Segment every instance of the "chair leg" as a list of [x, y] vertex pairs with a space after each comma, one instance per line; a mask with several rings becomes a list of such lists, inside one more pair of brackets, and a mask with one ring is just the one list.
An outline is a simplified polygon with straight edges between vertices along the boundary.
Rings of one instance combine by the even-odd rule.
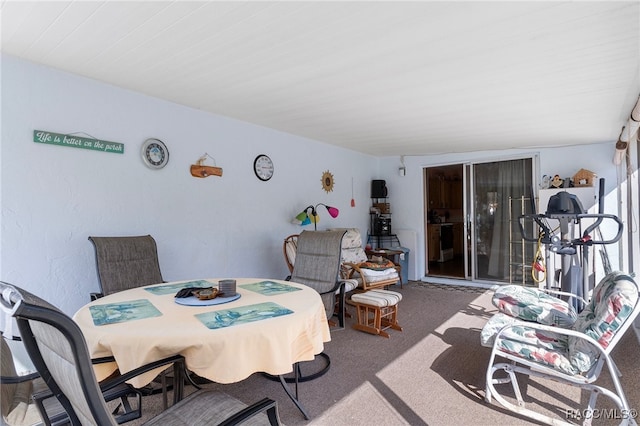
[[338, 301], [338, 306], [337, 308], [338, 312], [339, 327], [344, 330], [345, 322], [344, 320], [345, 316], [345, 298], [344, 289], [342, 289], [339, 296]]
[[[283, 375], [279, 375], [278, 377], [283, 388], [285, 392], [296, 406], [302, 414], [306, 421], [310, 419], [310, 418], [304, 407], [302, 405], [298, 398], [297, 383], [296, 381], [295, 386], [295, 394], [291, 391]], [[297, 369], [294, 368], [294, 371], [296, 371], [296, 378], [297, 376]]]
[[[277, 376], [266, 373], [262, 373], [263, 376], [272, 381], [279, 381], [283, 379], [288, 383], [301, 383], [313, 380], [327, 373], [331, 365], [331, 360], [328, 354], [322, 352], [316, 355], [314, 361], [307, 361], [295, 363], [293, 376], [289, 375], [285, 375]], [[317, 367], [319, 364], [319, 368], [315, 368], [311, 373], [303, 374], [303, 367], [308, 365], [312, 367]]]
[[[516, 413], [546, 424], [568, 425], [573, 424], [543, 414], [526, 408], [519, 386], [516, 379], [516, 373], [519, 373], [534, 377], [553, 380], [555, 378], [547, 374], [514, 364], [506, 363], [499, 363], [493, 364], [495, 357], [492, 353], [486, 375], [486, 389], [485, 400], [490, 404], [492, 397], [502, 406]], [[615, 387], [615, 392], [601, 386], [596, 385], [592, 383], [573, 383], [573, 385], [583, 390], [590, 392], [590, 396], [587, 408], [583, 413], [588, 421], [589, 414], [593, 414], [596, 401], [599, 395], [603, 394], [616, 404], [620, 413], [627, 414], [631, 412], [623, 391], [618, 382]], [[497, 391], [493, 385], [511, 383], [517, 401], [517, 405], [510, 402]], [[620, 425], [636, 425], [635, 420], [628, 415], [622, 418]], [[498, 370], [502, 370], [507, 373], [507, 377], [497, 378], [492, 377]]]
[[397, 305], [389, 307], [383, 308], [381, 309], [382, 313], [381, 324], [384, 328], [391, 328], [402, 332], [402, 328], [399, 324], [397, 320]]
[[338, 319], [338, 324], [332, 323], [330, 320], [330, 325], [335, 326], [337, 325], [339, 330], [345, 329], [345, 318], [351, 315], [347, 312], [346, 305], [346, 294], [343, 287], [340, 292], [338, 295], [337, 294], [335, 307], [334, 314]]
[[397, 321], [397, 305], [385, 307], [372, 306], [360, 303], [355, 303], [357, 311], [357, 324], [352, 325], [354, 329], [376, 335], [380, 335], [388, 338], [391, 336], [384, 330], [391, 328], [402, 332], [402, 328]]

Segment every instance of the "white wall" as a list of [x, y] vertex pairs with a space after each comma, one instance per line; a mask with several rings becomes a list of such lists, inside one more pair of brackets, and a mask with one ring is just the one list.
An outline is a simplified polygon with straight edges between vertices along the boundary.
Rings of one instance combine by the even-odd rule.
[[[366, 235], [369, 218], [370, 179], [377, 179], [378, 159], [303, 138], [173, 104], [2, 55], [1, 180], [2, 221], [1, 226], [0, 280], [26, 288], [70, 314], [89, 301], [89, 293], [99, 289], [93, 247], [86, 237], [152, 234], [157, 241], [162, 272], [165, 280], [224, 277], [231, 276], [282, 278], [288, 274], [281, 247], [284, 237], [303, 230], [289, 221], [307, 205], [323, 202], [340, 208], [337, 220], [321, 211], [319, 229], [330, 227], [358, 227]], [[84, 132], [96, 138], [125, 144], [124, 155], [34, 143], [34, 129], [63, 133]], [[140, 149], [143, 141], [153, 136], [166, 142], [171, 160], [163, 170], [151, 170], [142, 163]], [[216, 165], [223, 168], [223, 177], [192, 178], [188, 169], [205, 151], [215, 158]], [[275, 175], [269, 182], [259, 182], [252, 170], [254, 158], [264, 152], [275, 162]], [[327, 169], [334, 175], [334, 191], [326, 194], [321, 185], [321, 175]], [[352, 176], [357, 207], [350, 207]]]
[[[70, 314], [88, 301], [89, 293], [98, 289], [94, 255], [88, 236], [152, 234], [157, 240], [163, 276], [167, 280], [233, 276], [282, 278], [287, 275], [281, 247], [283, 238], [302, 229], [289, 221], [305, 206], [322, 202], [339, 207], [341, 216], [334, 220], [322, 211], [320, 227], [359, 227], [364, 237], [369, 226], [370, 179], [386, 179], [393, 216], [393, 231], [406, 238], [400, 242], [410, 248], [409, 279], [421, 279], [425, 272], [423, 188], [423, 167], [480, 160], [488, 161], [538, 154], [540, 162], [539, 174], [571, 176], [583, 167], [607, 179], [607, 213], [617, 213], [616, 170], [611, 161], [615, 141], [594, 145], [530, 151], [516, 150], [405, 158], [406, 176], [399, 176], [400, 157], [378, 159], [322, 143], [173, 104], [3, 55], [1, 65], [2, 96], [0, 161], [1, 173], [0, 280], [14, 283], [40, 295]], [[34, 129], [63, 133], [84, 132], [97, 138], [126, 144], [124, 155], [33, 143]], [[140, 155], [141, 143], [151, 136], [165, 141], [170, 151], [170, 162], [162, 171], [145, 168]], [[188, 167], [207, 151], [223, 169], [223, 177], [191, 178]], [[275, 161], [275, 174], [270, 182], [259, 182], [252, 172], [253, 159], [260, 153], [266, 153]], [[327, 195], [321, 187], [321, 174], [327, 169], [335, 176], [335, 190]], [[352, 177], [357, 207], [350, 207]], [[609, 255], [618, 256], [613, 247]]]

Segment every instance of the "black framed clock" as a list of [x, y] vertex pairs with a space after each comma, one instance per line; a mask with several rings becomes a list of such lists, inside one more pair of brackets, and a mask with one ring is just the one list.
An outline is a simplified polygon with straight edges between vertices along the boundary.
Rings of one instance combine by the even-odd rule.
[[270, 157], [264, 154], [260, 154], [255, 158], [253, 166], [254, 172], [257, 178], [263, 181], [267, 181], [271, 179], [274, 173], [274, 166], [273, 162]]
[[160, 139], [150, 138], [143, 143], [141, 152], [143, 161], [149, 168], [156, 169], [164, 168], [169, 160], [169, 152], [167, 147]]

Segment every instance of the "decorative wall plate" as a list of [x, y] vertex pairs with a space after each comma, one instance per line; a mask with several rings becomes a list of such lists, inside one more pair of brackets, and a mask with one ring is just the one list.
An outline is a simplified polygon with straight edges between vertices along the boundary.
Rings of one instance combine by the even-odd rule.
[[333, 191], [334, 181], [333, 176], [329, 171], [325, 171], [322, 176], [322, 185], [324, 190], [328, 193], [332, 191]]
[[154, 169], [159, 169], [165, 167], [169, 160], [169, 153], [168, 149], [164, 143], [158, 139], [150, 138], [143, 143], [141, 152], [143, 160], [148, 167]]

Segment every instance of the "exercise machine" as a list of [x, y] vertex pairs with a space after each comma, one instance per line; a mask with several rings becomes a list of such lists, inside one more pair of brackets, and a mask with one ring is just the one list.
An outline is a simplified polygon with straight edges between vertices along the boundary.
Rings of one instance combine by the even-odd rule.
[[[556, 274], [550, 274], [546, 270], [546, 287], [550, 289], [559, 287], [560, 291], [574, 294], [587, 300], [590, 292], [594, 285], [589, 278], [589, 247], [596, 245], [604, 245], [616, 243], [621, 238], [623, 230], [623, 223], [617, 216], [604, 213], [604, 179], [599, 179], [598, 213], [590, 214], [584, 209], [580, 201], [575, 195], [565, 191], [561, 191], [550, 197], [545, 214], [526, 214], [519, 217], [519, 224], [522, 237], [525, 241], [534, 242], [545, 246], [546, 265], [549, 265], [550, 256], [553, 254], [561, 256], [561, 267]], [[617, 234], [611, 239], [603, 239], [599, 226], [605, 221], [612, 221], [617, 227]], [[528, 235], [527, 228], [530, 234], [536, 227], [532, 223], [538, 224], [538, 235]], [[576, 229], [581, 230], [586, 224], [586, 227], [579, 237], [575, 238]], [[550, 224], [550, 220], [559, 223], [554, 229]], [[559, 285], [554, 286], [552, 282], [554, 278]], [[573, 306], [580, 311], [583, 306]], [[573, 299], [576, 305], [580, 303], [577, 299]], [[597, 238], [592, 236], [595, 230]], [[534, 259], [534, 265], [540, 259]]]

